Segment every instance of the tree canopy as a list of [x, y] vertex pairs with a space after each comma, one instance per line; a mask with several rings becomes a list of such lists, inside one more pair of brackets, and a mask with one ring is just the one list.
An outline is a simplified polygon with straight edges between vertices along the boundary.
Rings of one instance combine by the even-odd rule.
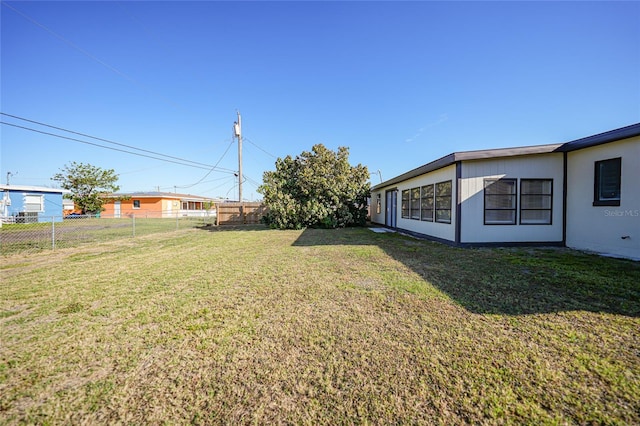
[[266, 223], [274, 228], [287, 229], [300, 229], [304, 227], [323, 227], [332, 228], [366, 224], [367, 202], [370, 187], [367, 167], [362, 165], [352, 166], [348, 162], [349, 150], [345, 147], [339, 147], [337, 152], [331, 151], [321, 144], [313, 145], [311, 152], [304, 151], [295, 158], [288, 156], [283, 159], [278, 158], [276, 162], [276, 170], [264, 172], [263, 183], [257, 190], [264, 196], [264, 201], [269, 210], [265, 218]]
[[58, 173], [53, 176], [52, 180], [60, 182], [62, 188], [72, 191], [71, 198], [79, 209], [80, 208], [83, 214], [91, 214], [101, 212], [105, 200], [104, 195], [118, 191], [120, 187], [116, 185], [118, 178], [113, 169], [104, 169], [88, 164], [72, 162], [66, 166]]

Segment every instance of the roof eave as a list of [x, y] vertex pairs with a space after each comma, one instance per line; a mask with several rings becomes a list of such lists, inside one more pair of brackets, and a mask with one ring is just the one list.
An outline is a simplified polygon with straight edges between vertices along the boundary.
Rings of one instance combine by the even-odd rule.
[[456, 152], [443, 157], [379, 184], [371, 188], [372, 191], [378, 190], [403, 181], [443, 168], [462, 161], [484, 160], [489, 159], [508, 157], [551, 153], [557, 150], [563, 144], [551, 144], [547, 145], [542, 145], [511, 148], [504, 148], [484, 150]]
[[600, 145], [637, 136], [640, 136], [640, 123], [636, 123], [628, 126], [579, 139], [562, 144], [560, 148], [556, 151], [563, 152], [569, 152]]

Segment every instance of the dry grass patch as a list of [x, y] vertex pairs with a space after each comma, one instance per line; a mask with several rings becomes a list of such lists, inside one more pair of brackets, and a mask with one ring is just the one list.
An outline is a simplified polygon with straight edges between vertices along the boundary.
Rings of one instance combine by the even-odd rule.
[[365, 229], [273, 231], [257, 227], [225, 231], [191, 230], [33, 256], [3, 258], [2, 298], [0, 302], [0, 419], [6, 423], [322, 423], [441, 423], [640, 424], [640, 267], [638, 263], [589, 256], [567, 250], [462, 250], [391, 234], [375, 234]]

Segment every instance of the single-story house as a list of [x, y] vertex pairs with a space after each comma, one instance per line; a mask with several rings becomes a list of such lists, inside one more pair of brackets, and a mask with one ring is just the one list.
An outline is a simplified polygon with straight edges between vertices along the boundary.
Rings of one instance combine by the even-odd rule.
[[0, 199], [0, 222], [5, 223], [27, 223], [61, 221], [63, 217], [63, 195], [71, 192], [67, 190], [36, 186], [12, 185], [0, 185], [0, 191], [2, 191], [2, 195]]
[[371, 222], [393, 229], [458, 246], [515, 245], [556, 245], [640, 260], [640, 123], [625, 127], [565, 143], [453, 153], [376, 185], [372, 188]]
[[125, 216], [130, 217], [135, 215], [135, 217], [156, 218], [176, 218], [176, 216], [215, 216], [216, 212], [214, 200], [209, 198], [186, 194], [181, 194], [166, 192], [134, 192], [132, 193], [117, 193], [111, 194], [106, 197], [107, 201], [103, 206], [105, 210], [100, 214], [104, 217], [113, 217], [117, 218]]

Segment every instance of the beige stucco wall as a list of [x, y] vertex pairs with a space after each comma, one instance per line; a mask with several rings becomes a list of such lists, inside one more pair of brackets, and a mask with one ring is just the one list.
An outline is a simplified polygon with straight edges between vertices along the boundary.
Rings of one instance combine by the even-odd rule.
[[162, 199], [162, 213], [163, 217], [176, 217], [176, 214], [179, 212], [181, 203], [179, 199]]
[[[601, 145], [568, 153], [567, 162], [568, 180], [567, 214], [567, 246], [578, 249], [587, 250], [617, 256], [640, 259], [640, 136], [619, 141]], [[593, 206], [594, 195], [595, 161], [622, 157], [621, 176], [621, 195], [620, 206]]]
[[[460, 189], [462, 202], [461, 211], [461, 226], [460, 243], [557, 242], [562, 242], [563, 186], [563, 153], [551, 153], [549, 154], [531, 155], [482, 160], [464, 161], [462, 165]], [[484, 180], [488, 178], [508, 178], [517, 179], [517, 198], [516, 225], [484, 225]], [[553, 179], [552, 220], [550, 225], [520, 225], [520, 181], [522, 179]]]

